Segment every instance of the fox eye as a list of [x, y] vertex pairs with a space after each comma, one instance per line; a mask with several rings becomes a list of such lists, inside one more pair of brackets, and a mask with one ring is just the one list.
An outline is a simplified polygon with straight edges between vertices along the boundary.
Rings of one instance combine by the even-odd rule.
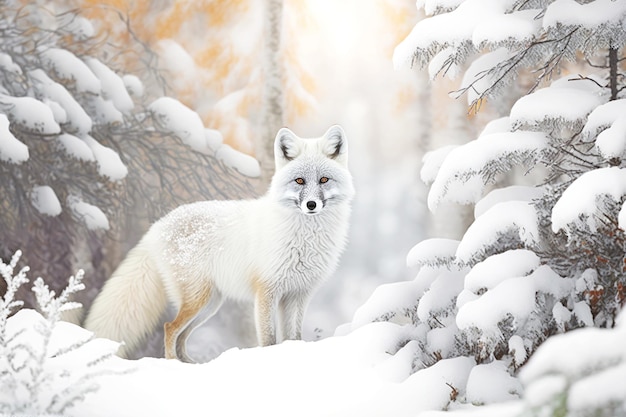
[[327, 183], [329, 180], [329, 178], [327, 177], [321, 177], [319, 181], [322, 184]]
[[295, 182], [300, 185], [304, 185], [305, 184], [305, 180], [302, 178], [299, 178], [295, 179]]

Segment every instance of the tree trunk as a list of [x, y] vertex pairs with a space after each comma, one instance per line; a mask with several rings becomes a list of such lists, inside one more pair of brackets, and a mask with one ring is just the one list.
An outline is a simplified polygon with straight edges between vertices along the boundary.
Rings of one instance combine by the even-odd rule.
[[261, 106], [260, 130], [261, 136], [257, 146], [257, 157], [262, 167], [261, 181], [263, 187], [268, 184], [274, 172], [274, 165], [273, 144], [276, 133], [284, 124], [283, 69], [281, 63], [282, 43], [281, 39], [283, 22], [283, 0], [265, 0], [264, 7], [263, 52], [263, 63], [264, 81]]
[[610, 47], [609, 52], [609, 82], [611, 93], [610, 101], [616, 100], [619, 91], [618, 88], [618, 49], [614, 47]]

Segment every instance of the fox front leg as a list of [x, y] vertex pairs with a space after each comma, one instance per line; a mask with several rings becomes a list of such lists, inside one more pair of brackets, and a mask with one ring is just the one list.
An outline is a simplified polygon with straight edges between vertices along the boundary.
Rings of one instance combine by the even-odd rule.
[[309, 297], [307, 294], [295, 293], [288, 293], [283, 296], [280, 304], [282, 327], [282, 332], [284, 340], [301, 340], [302, 324], [305, 310], [308, 303]]
[[277, 300], [275, 294], [267, 288], [257, 288], [255, 296], [254, 310], [255, 322], [258, 344], [261, 346], [267, 346], [276, 344], [276, 327], [275, 323], [277, 307]]

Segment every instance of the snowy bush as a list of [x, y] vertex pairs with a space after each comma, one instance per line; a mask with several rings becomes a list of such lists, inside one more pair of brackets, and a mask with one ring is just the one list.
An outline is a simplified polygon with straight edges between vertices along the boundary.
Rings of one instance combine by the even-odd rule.
[[[471, 358], [474, 362], [463, 385], [454, 387], [454, 403], [480, 405], [516, 399], [523, 395], [525, 382], [538, 396], [544, 395], [538, 415], [611, 415], [610, 410], [623, 410], [623, 400], [608, 394], [568, 414], [580, 397], [573, 398], [574, 379], [621, 372], [613, 351], [622, 351], [624, 342], [615, 340], [615, 347], [598, 350], [599, 360], [585, 362], [573, 377], [555, 377], [548, 368], [534, 365], [533, 354], [551, 336], [584, 326], [612, 327], [626, 298], [625, 281], [626, 178], [623, 79], [618, 64], [623, 57], [622, 45], [626, 44], [626, 2], [618, 0], [573, 1], [471, 0], [459, 1], [426, 0], [416, 2], [428, 14], [396, 49], [394, 59], [397, 66], [407, 64], [427, 67], [433, 79], [438, 73], [462, 74], [458, 94], [465, 92], [472, 112], [486, 103], [502, 104], [498, 99], [514, 81], [528, 87], [528, 94], [517, 98], [505, 117], [492, 121], [473, 142], [426, 155], [422, 176], [431, 187], [427, 203], [432, 211], [443, 203], [475, 204], [475, 220], [460, 241], [432, 239], [421, 242], [409, 253], [408, 264], [420, 268], [413, 282], [386, 285], [384, 299], [376, 292], [355, 315], [351, 328], [373, 321], [408, 323], [415, 328], [414, 340], [401, 343], [417, 346], [413, 360], [407, 363], [415, 373], [423, 372], [434, 364], [456, 358]], [[518, 185], [504, 187], [500, 181], [518, 166], [535, 173]], [[583, 340], [583, 333], [573, 333], [570, 340]], [[602, 383], [609, 385], [616, 380], [608, 376]], [[544, 350], [558, 356], [557, 348]], [[568, 373], [564, 364], [557, 372]]]
[[[24, 249], [27, 262], [37, 273], [53, 277], [68, 276], [77, 264], [95, 271], [88, 276], [101, 283], [120, 258], [119, 241], [132, 241], [143, 232], [147, 223], [174, 207], [190, 200], [213, 198], [232, 198], [250, 195], [253, 191], [246, 178], [258, 175], [258, 162], [222, 144], [220, 132], [205, 129], [198, 115], [173, 98], [160, 98], [154, 93], [166, 87], [153, 83], [164, 78], [155, 76], [153, 57], [143, 45], [131, 40], [121, 47], [97, 36], [92, 24], [76, 10], [68, 10], [54, 3], [3, 2], [0, 10], [0, 145], [0, 193], [3, 197], [0, 209], [0, 227], [3, 231], [0, 256], [8, 257], [18, 248]], [[127, 53], [138, 54], [134, 60], [136, 75], [127, 74], [111, 58]], [[33, 294], [22, 290], [21, 295], [29, 306], [34, 304]], [[58, 292], [62, 283], [49, 282]], [[0, 284], [0, 294], [6, 290]]]
[[101, 365], [106, 359], [113, 356], [118, 347], [117, 343], [101, 339], [93, 339], [93, 334], [68, 323], [59, 321], [62, 312], [80, 307], [80, 303], [70, 302], [71, 295], [85, 288], [82, 283], [83, 271], [71, 276], [67, 285], [59, 295], [51, 291], [41, 278], [35, 280], [32, 290], [36, 297], [40, 313], [29, 309], [16, 310], [24, 304], [15, 297], [17, 290], [28, 282], [26, 275], [30, 268], [24, 267], [16, 273], [15, 268], [21, 256], [18, 250], [9, 263], [0, 262], [0, 272], [8, 290], [0, 300], [0, 414], [60, 414], [83, 399], [85, 395], [97, 390], [96, 377], [110, 372]]

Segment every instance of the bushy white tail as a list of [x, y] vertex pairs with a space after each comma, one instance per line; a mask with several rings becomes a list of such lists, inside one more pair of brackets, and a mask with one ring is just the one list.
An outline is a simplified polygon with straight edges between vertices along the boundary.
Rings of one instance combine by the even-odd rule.
[[125, 343], [120, 349], [118, 354], [123, 357], [127, 357], [157, 325], [160, 318], [167, 306], [167, 300], [162, 281], [153, 262], [149, 256], [148, 250], [141, 242], [133, 248], [108, 280], [92, 305], [85, 321], [85, 328], [95, 333], [97, 337], [102, 337]]

